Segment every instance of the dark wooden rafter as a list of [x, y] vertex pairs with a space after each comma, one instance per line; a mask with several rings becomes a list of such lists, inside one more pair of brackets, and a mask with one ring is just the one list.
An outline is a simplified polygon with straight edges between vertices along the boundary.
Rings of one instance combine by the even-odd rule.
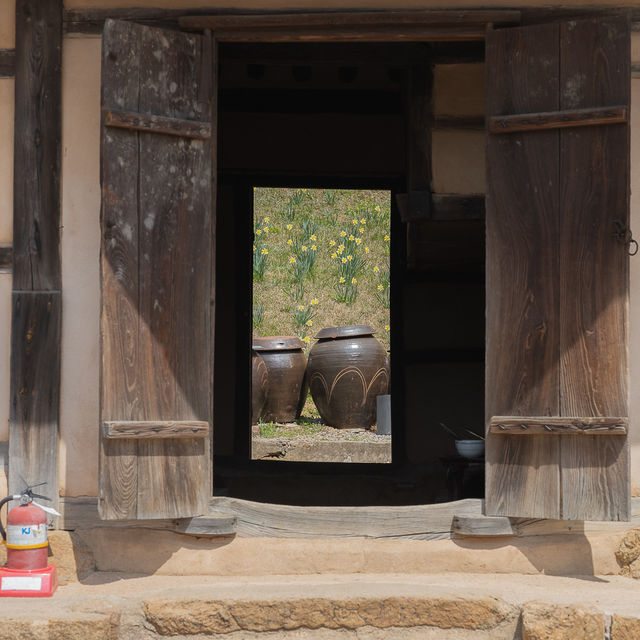
[[15, 72], [15, 49], [0, 49], [0, 78], [13, 77]]
[[60, 380], [61, 272], [60, 241], [61, 87], [62, 0], [16, 0], [14, 162], [14, 221], [12, 261], [13, 275], [13, 306], [11, 335], [9, 457], [9, 491], [16, 494], [26, 483], [47, 482], [42, 492], [50, 497], [54, 508], [58, 503], [58, 435]]

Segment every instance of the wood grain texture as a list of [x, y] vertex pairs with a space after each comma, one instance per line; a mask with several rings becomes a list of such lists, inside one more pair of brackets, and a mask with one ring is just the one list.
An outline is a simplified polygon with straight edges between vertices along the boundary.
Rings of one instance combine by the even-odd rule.
[[578, 417], [533, 417], [493, 416], [488, 424], [490, 433], [528, 435], [552, 434], [589, 435], [627, 435], [629, 427], [629, 419], [625, 417], [598, 417], [594, 418]]
[[16, 7], [14, 166], [13, 281], [14, 290], [59, 290], [61, 286], [60, 243], [61, 83], [62, 0], [17, 0]]
[[[290, 537], [321, 538], [327, 534], [334, 538], [367, 537], [385, 539], [393, 539], [414, 536], [419, 539], [447, 539], [452, 537], [454, 520], [466, 520], [476, 529], [484, 527], [479, 520], [487, 519], [482, 513], [482, 499], [468, 499], [449, 503], [400, 507], [291, 507], [269, 504], [222, 497], [213, 497], [210, 501], [208, 514], [236, 520], [235, 529], [238, 537]], [[518, 538], [548, 536], [575, 536], [583, 541], [585, 535], [622, 532], [640, 525], [640, 498], [632, 498], [631, 523], [613, 522], [513, 518], [508, 520]], [[121, 520], [104, 521], [99, 518], [96, 497], [61, 497], [59, 509], [63, 516], [59, 520], [59, 527], [66, 530], [102, 528], [147, 528], [177, 532], [189, 519]]]
[[9, 78], [14, 76], [15, 72], [15, 49], [0, 49], [0, 78]]
[[[141, 387], [139, 376], [140, 347], [138, 337], [139, 258], [138, 253], [139, 223], [137, 209], [138, 197], [138, 136], [128, 130], [101, 129], [101, 187], [102, 193], [101, 226], [102, 230], [101, 263], [102, 294], [101, 299], [101, 421], [145, 419], [140, 405]], [[133, 519], [137, 517], [137, 445], [135, 440], [110, 440], [101, 438], [99, 464], [99, 511], [102, 518]], [[105, 28], [102, 45], [103, 108], [138, 109], [138, 94], [139, 76], [138, 65], [131, 62], [139, 60], [141, 42], [134, 31], [115, 32]]]
[[[561, 131], [561, 201], [563, 205], [560, 282], [561, 380], [561, 415], [594, 416], [628, 416], [628, 309], [629, 263], [626, 246], [612, 238], [616, 222], [629, 225], [629, 125], [615, 125]], [[562, 109], [578, 109], [597, 106], [628, 105], [630, 101], [630, 38], [628, 22], [623, 19], [578, 21], [564, 24], [561, 29], [561, 73], [560, 96]], [[563, 518], [628, 520], [630, 511], [629, 453], [626, 438], [564, 437], [562, 444]]]
[[[558, 375], [559, 331], [554, 321], [559, 303], [558, 286], [551, 275], [558, 272], [559, 214], [558, 192], [559, 142], [557, 131], [547, 131], [503, 136], [489, 135], [487, 143], [487, 171], [488, 187], [486, 200], [487, 258], [486, 392], [485, 397], [486, 424], [493, 415], [557, 415], [559, 411]], [[551, 25], [488, 31], [486, 48], [487, 80], [487, 116], [558, 110], [558, 25]], [[486, 431], [486, 514], [491, 515], [560, 518], [559, 436], [504, 436]]]
[[171, 421], [131, 421], [129, 422], [104, 422], [102, 433], [103, 437], [112, 439], [117, 438], [203, 438], [209, 436], [209, 423], [200, 421], [185, 421], [181, 422]]
[[473, 24], [485, 26], [487, 23], [516, 24], [520, 22], [520, 12], [512, 10], [480, 10], [458, 11], [427, 10], [423, 11], [338, 12], [306, 13], [274, 13], [262, 15], [215, 15], [187, 16], [179, 19], [180, 27], [187, 29], [209, 29], [215, 32], [228, 29], [290, 28], [295, 29], [310, 27], [346, 27], [363, 28], [369, 26], [412, 25], [436, 25], [440, 26]]
[[141, 528], [176, 532], [190, 535], [215, 536], [226, 536], [235, 534], [236, 528], [236, 516], [220, 514], [215, 516], [179, 519], [125, 520], [102, 520], [98, 514], [98, 498], [82, 496], [84, 497], [61, 497], [59, 507], [62, 516], [59, 520], [59, 528], [66, 530], [88, 530], [98, 528], [130, 528], [137, 529]]
[[476, 516], [464, 516], [460, 515], [453, 518], [451, 527], [452, 537], [497, 537], [512, 536], [516, 535], [516, 531], [512, 524], [510, 519], [506, 517]]
[[[215, 38], [220, 42], [271, 42], [275, 43], [294, 42], [306, 43], [335, 42], [339, 43], [358, 42], [480, 42], [484, 40], [485, 27], [472, 25], [454, 26], [427, 26], [406, 24], [408, 25], [368, 25], [361, 27], [338, 26], [318, 27], [302, 27], [256, 28], [252, 29], [239, 27], [235, 29], [214, 29]], [[198, 28], [209, 28], [205, 24]]]
[[211, 137], [211, 123], [175, 118], [162, 117], [134, 112], [110, 109], [105, 111], [102, 116], [105, 126], [145, 131], [198, 139], [207, 139]]
[[[103, 421], [193, 421], [207, 423], [210, 419], [210, 364], [211, 178], [210, 147], [207, 141], [156, 133], [103, 127]], [[210, 115], [209, 104], [199, 101], [201, 37], [167, 32], [131, 24], [106, 21], [103, 42], [103, 108], [151, 113], [180, 120], [207, 120]], [[198, 515], [205, 511], [209, 484], [209, 438], [102, 439], [101, 510], [102, 517], [128, 519], [174, 518]]]
[[12, 335], [10, 373], [11, 377], [9, 437], [9, 468], [8, 487], [11, 494], [19, 493], [25, 486], [41, 482], [47, 483], [39, 492], [51, 498], [52, 502], [48, 503], [55, 508], [58, 502], [58, 429], [59, 409], [61, 298], [60, 292], [14, 292], [12, 296]]
[[237, 535], [244, 537], [321, 538], [363, 538], [446, 539], [450, 537], [452, 520], [455, 515], [481, 515], [481, 500], [470, 499], [440, 504], [391, 507], [304, 507], [253, 502], [238, 499], [222, 497], [212, 499], [208, 513], [218, 513], [237, 516]]
[[616, 106], [612, 107], [606, 107], [583, 109], [570, 109], [552, 112], [534, 113], [505, 116], [494, 116], [489, 119], [489, 132], [494, 133], [510, 133], [524, 131], [531, 131], [577, 127], [619, 124], [627, 123], [629, 119], [629, 109], [625, 106]]
[[[146, 382], [143, 401], [145, 419], [171, 419], [208, 421], [210, 414], [210, 288], [211, 256], [210, 244], [211, 184], [210, 148], [205, 141], [146, 133], [139, 133], [140, 196], [138, 213], [140, 222], [139, 250], [140, 254], [139, 339], [145, 350], [139, 375]], [[206, 508], [209, 467], [209, 442], [202, 439], [171, 440], [162, 442], [154, 440], [138, 442], [138, 517], [180, 517], [203, 514]], [[203, 120], [209, 119], [209, 104], [200, 101], [199, 84], [201, 73], [201, 37], [146, 28], [141, 31], [142, 45], [140, 75], [139, 109], [143, 113], [161, 113], [172, 118]]]

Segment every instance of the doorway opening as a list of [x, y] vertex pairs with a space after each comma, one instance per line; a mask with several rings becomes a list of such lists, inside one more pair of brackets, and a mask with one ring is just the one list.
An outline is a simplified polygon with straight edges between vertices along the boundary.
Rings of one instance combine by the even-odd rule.
[[[460, 167], [468, 166], [470, 150], [466, 142], [444, 146], [451, 154], [439, 157], [444, 131], [468, 131], [468, 121], [445, 122], [438, 114], [439, 67], [461, 65], [482, 67], [483, 48], [477, 43], [397, 44], [220, 44], [216, 318], [214, 413], [214, 493], [267, 502], [312, 505], [415, 504], [482, 496], [481, 461], [464, 461], [456, 454], [453, 439], [440, 423], [464, 437], [468, 430], [482, 434], [484, 418], [484, 240], [483, 195], [475, 182], [468, 193], [441, 191], [442, 166], [457, 154]], [[254, 303], [252, 248], [256, 230], [253, 212], [255, 195], [286, 188], [290, 195], [303, 188], [319, 192], [353, 189], [386, 190], [389, 196], [390, 275], [391, 421], [393, 426], [392, 463], [294, 462], [252, 458], [251, 405], [251, 348], [253, 343]], [[414, 181], [416, 159], [415, 115], [417, 99], [422, 100], [424, 135], [418, 146], [428, 147], [423, 189]], [[417, 218], [406, 207], [406, 195], [426, 188], [431, 209], [428, 216]], [[411, 80], [422, 73], [427, 95], [411, 95]], [[470, 83], [463, 81], [456, 86], [463, 100]], [[474, 142], [484, 135], [475, 115]], [[315, 296], [301, 300], [306, 312]]]

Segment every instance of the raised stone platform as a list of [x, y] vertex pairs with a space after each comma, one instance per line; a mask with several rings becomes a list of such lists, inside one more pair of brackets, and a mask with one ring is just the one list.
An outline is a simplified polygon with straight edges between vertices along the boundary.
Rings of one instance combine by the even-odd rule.
[[0, 640], [150, 640], [163, 637], [192, 639], [221, 638], [232, 640], [251, 638], [297, 639], [460, 640], [628, 640], [640, 638], [640, 582], [619, 576], [597, 577], [570, 577], [460, 574], [406, 575], [271, 576], [238, 578], [205, 576], [137, 576], [96, 572], [81, 581], [61, 586], [52, 599], [17, 600], [0, 597]]

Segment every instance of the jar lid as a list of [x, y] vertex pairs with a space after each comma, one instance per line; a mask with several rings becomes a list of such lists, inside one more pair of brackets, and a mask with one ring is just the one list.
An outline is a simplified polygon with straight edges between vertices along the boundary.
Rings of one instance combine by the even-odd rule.
[[349, 326], [333, 327], [328, 327], [321, 329], [315, 337], [317, 339], [332, 339], [348, 337], [353, 337], [373, 335], [375, 332], [371, 326], [367, 325], [347, 325]]
[[295, 350], [304, 348], [304, 344], [300, 339], [295, 336], [269, 336], [265, 337], [253, 337], [252, 349], [256, 351], [281, 350]]

